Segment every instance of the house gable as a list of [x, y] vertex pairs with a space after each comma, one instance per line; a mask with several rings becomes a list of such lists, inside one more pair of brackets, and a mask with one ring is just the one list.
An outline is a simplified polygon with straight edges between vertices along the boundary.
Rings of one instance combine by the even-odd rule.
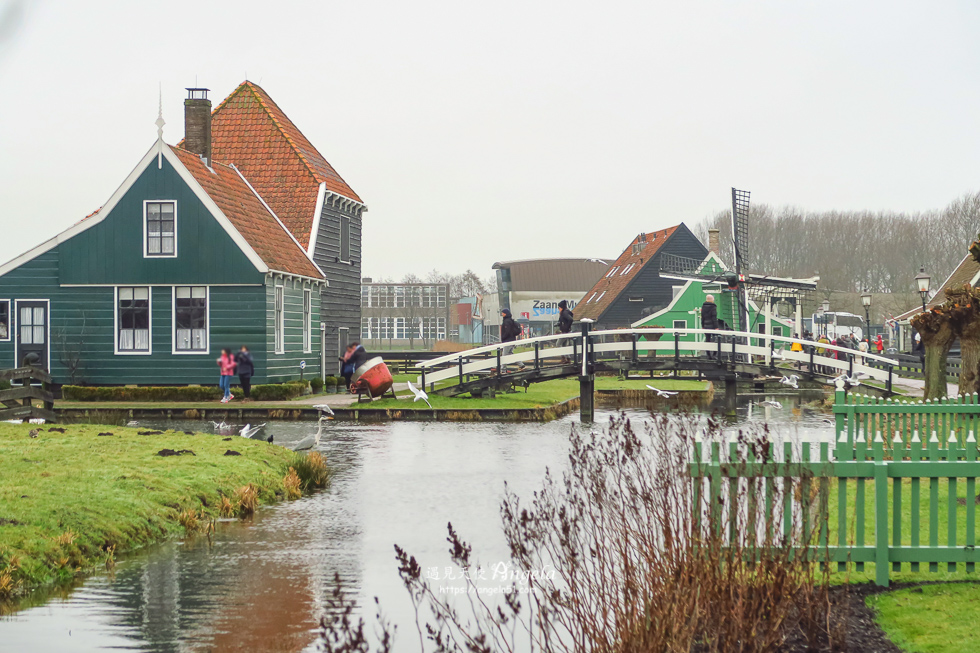
[[[88, 218], [60, 238], [60, 283], [64, 285], [167, 284], [261, 284], [268, 268], [230, 224], [222, 224], [221, 215], [210, 199], [189, 176], [185, 168], [167, 146], [160, 143], [162, 149], [150, 154], [143, 168], [126, 188], [95, 216]], [[176, 202], [176, 257], [144, 257], [144, 201], [171, 200]]]

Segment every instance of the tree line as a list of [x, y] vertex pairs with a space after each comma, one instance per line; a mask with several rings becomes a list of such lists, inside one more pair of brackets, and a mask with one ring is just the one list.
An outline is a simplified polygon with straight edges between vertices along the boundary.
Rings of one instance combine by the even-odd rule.
[[[964, 194], [942, 209], [915, 213], [887, 211], [835, 211], [813, 212], [794, 207], [777, 208], [766, 204], [750, 205], [749, 244], [746, 259], [748, 271], [786, 277], [804, 278], [819, 275], [821, 287], [827, 290], [854, 292], [862, 291], [901, 293], [915, 290], [915, 277], [921, 266], [931, 276], [933, 288], [937, 289], [964, 257], [970, 244], [977, 236], [980, 225], [980, 192]], [[697, 224], [694, 231], [706, 244], [709, 227], [720, 229], [722, 258], [730, 265], [733, 261], [730, 211], [725, 209]]]

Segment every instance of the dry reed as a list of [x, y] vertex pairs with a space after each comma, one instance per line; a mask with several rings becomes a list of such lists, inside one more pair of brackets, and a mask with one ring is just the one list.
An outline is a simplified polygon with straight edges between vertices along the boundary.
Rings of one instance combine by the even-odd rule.
[[294, 468], [290, 466], [288, 472], [282, 481], [287, 494], [287, 498], [290, 500], [298, 499], [302, 497], [301, 481]]
[[259, 502], [258, 489], [253, 484], [249, 484], [240, 488], [235, 492], [237, 511], [239, 517], [244, 519], [253, 515], [258, 506]]

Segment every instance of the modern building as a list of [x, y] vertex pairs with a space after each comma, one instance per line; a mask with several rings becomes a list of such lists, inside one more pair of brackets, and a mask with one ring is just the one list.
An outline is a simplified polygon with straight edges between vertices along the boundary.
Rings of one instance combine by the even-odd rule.
[[437, 340], [447, 340], [447, 330], [450, 323], [450, 311], [456, 308], [449, 305], [449, 284], [403, 283], [376, 283], [366, 277], [361, 284], [361, 342], [368, 348], [431, 347]]
[[660, 276], [661, 260], [670, 255], [701, 261], [707, 256], [708, 250], [684, 223], [666, 229], [638, 234], [616, 260], [603, 270], [603, 274], [590, 288], [575, 311], [576, 319], [590, 318], [595, 322], [594, 328], [626, 328], [646, 315], [666, 307], [674, 298], [676, 291], [685, 282]]
[[[367, 207], [356, 193], [262, 88], [247, 80], [240, 85], [211, 113], [209, 101], [189, 100], [185, 103], [188, 113], [187, 133], [209, 133], [214, 159], [235, 165], [283, 223], [295, 239], [320, 268], [329, 282], [321, 291], [319, 322], [323, 330], [326, 374], [339, 374], [339, 353], [345, 350], [348, 341], [356, 337], [360, 328], [360, 296], [362, 219]], [[210, 128], [202, 125], [209, 118]]]
[[[28, 362], [48, 368], [57, 383], [122, 384], [216, 384], [216, 359], [222, 348], [250, 347], [255, 360], [255, 383], [278, 382], [300, 377], [302, 365], [308, 378], [321, 372], [320, 301], [332, 282], [303, 242], [315, 242], [316, 221], [307, 229], [295, 218], [306, 210], [292, 211], [292, 191], [278, 194], [267, 170], [254, 164], [262, 156], [267, 168], [288, 181], [286, 169], [300, 157], [292, 145], [271, 146], [284, 122], [260, 135], [249, 125], [224, 124], [213, 134], [207, 89], [191, 89], [185, 104], [185, 139], [179, 147], [164, 143], [162, 115], [158, 120], [158, 137], [133, 170], [101, 208], [67, 230], [0, 267], [0, 314], [5, 318], [6, 338], [0, 337], [0, 367], [12, 367]], [[245, 83], [228, 99], [250, 96], [243, 104], [271, 102], [258, 87]]]
[[560, 301], [566, 300], [573, 313], [585, 294], [607, 270], [607, 264], [599, 259], [562, 258], [558, 259], [538, 259], [498, 262], [492, 267], [497, 271], [498, 301], [493, 314], [487, 313], [486, 325], [500, 325], [500, 309], [509, 308], [514, 318], [523, 324], [526, 334], [536, 336], [555, 333], [559, 310], [557, 306]]

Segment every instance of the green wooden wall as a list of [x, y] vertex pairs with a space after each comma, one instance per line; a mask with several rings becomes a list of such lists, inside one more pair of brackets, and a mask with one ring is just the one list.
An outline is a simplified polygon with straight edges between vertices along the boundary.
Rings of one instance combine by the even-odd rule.
[[[60, 283], [65, 284], [181, 284], [263, 283], [263, 275], [255, 267], [168, 162], [163, 158], [161, 170], [154, 160], [102, 221], [60, 245]], [[143, 200], [175, 200], [177, 204], [177, 258], [143, 258]]]
[[[90, 385], [218, 384], [216, 360], [222, 347], [237, 349], [244, 343], [252, 352], [257, 367], [253, 383], [281, 382], [299, 377], [299, 360], [307, 360], [306, 379], [319, 374], [319, 291], [312, 292], [313, 309], [312, 354], [302, 352], [302, 284], [286, 280], [286, 354], [273, 354], [273, 278], [262, 279], [262, 286], [210, 286], [210, 325], [209, 353], [205, 354], [172, 354], [172, 292], [169, 286], [153, 287], [151, 293], [152, 353], [148, 355], [118, 355], [114, 353], [114, 289], [110, 286], [66, 287], [58, 284], [60, 246], [28, 262], [0, 278], [0, 299], [50, 299], [51, 371], [58, 383], [70, 382], [63, 360], [76, 351], [81, 364], [79, 380]], [[0, 369], [15, 365], [14, 341], [0, 342]]]

